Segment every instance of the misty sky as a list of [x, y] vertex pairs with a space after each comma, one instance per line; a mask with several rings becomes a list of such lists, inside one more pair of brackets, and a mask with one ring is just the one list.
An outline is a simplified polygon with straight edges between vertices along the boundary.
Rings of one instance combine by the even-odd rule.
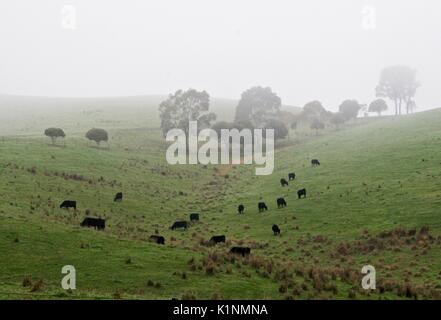
[[[387, 65], [406, 64], [417, 69], [422, 86], [417, 93], [416, 100], [419, 110], [441, 106], [440, 76], [441, 72], [441, 0], [286, 0], [173, 0], [0, 0], [0, 94], [56, 96], [120, 96], [170, 93], [180, 88], [206, 89], [214, 97], [239, 98], [243, 90], [255, 85], [270, 86], [282, 99], [283, 103], [300, 106], [311, 100], [320, 99], [327, 109], [335, 110], [341, 101], [347, 98], [355, 98], [366, 104], [372, 100], [381, 69]], [[63, 11], [69, 4], [76, 7], [76, 29], [62, 28], [70, 11]], [[376, 29], [366, 29], [365, 5], [376, 8]]]

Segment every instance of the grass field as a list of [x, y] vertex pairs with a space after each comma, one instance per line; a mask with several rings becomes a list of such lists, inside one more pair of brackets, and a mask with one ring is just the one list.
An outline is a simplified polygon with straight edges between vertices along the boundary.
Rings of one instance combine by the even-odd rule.
[[[319, 136], [297, 137], [292, 133], [292, 138], [277, 150], [274, 174], [267, 176], [255, 176], [253, 166], [234, 166], [168, 165], [165, 160], [166, 146], [160, 134], [154, 97], [149, 105], [139, 101], [126, 108], [95, 101], [82, 109], [73, 104], [63, 111], [47, 109], [44, 117], [30, 116], [23, 101], [23, 122], [18, 125], [10, 117], [3, 129], [0, 141], [0, 299], [41, 299], [166, 299], [177, 298], [218, 299], [372, 299], [441, 298], [441, 109], [408, 116], [361, 119], [339, 130], [329, 129]], [[107, 129], [111, 137], [108, 148], [95, 148], [85, 140], [84, 132], [93, 126]], [[68, 293], [61, 288], [61, 268], [67, 264], [76, 266], [78, 289]], [[65, 128], [68, 136], [62, 146], [51, 146], [41, 132], [46, 127], [55, 125]], [[361, 288], [361, 268], [367, 264], [375, 266], [377, 274], [377, 290], [369, 292]], [[173, 231], [168, 228], [177, 219], [188, 219], [190, 212], [199, 212], [202, 220], [185, 231]], [[87, 215], [106, 218], [106, 230], [102, 232], [80, 228], [79, 223]], [[226, 253], [232, 245], [249, 245], [253, 254], [247, 259], [232, 257]], [[227, 119], [231, 116], [233, 102], [220, 101], [215, 109]], [[212, 235], [226, 234], [227, 243], [211, 247], [204, 244]], [[78, 200], [77, 212], [58, 209], [64, 199]], [[298, 178], [283, 189], [278, 182], [290, 172], [295, 172]], [[166, 246], [159, 246], [146, 240], [157, 232], [166, 238]], [[270, 206], [267, 212], [258, 214], [257, 205], [260, 198]], [[276, 197], [284, 196], [288, 204], [286, 208], [276, 209]], [[306, 187], [309, 197], [298, 200], [295, 191]], [[122, 203], [113, 203], [113, 197], [120, 190], [126, 195]], [[273, 236], [271, 229], [277, 223], [283, 232], [280, 237]], [[322, 165], [316, 168], [310, 166], [311, 158], [319, 158]], [[237, 215], [237, 206], [240, 202], [246, 206], [244, 215]]]

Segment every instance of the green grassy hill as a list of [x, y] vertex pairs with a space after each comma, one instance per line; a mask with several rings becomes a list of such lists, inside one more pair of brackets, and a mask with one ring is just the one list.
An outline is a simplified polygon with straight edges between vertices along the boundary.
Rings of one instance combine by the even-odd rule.
[[[18, 135], [0, 137], [0, 298], [44, 299], [49, 298], [125, 298], [158, 299], [182, 298], [269, 299], [355, 298], [364, 299], [393, 298], [441, 298], [441, 109], [398, 118], [362, 119], [340, 130], [329, 130], [321, 136], [294, 139], [276, 152], [275, 172], [269, 176], [255, 176], [253, 166], [170, 166], [165, 161], [166, 146], [162, 141], [154, 117], [140, 106], [141, 113], [117, 111], [122, 116], [107, 123], [111, 139], [109, 149], [94, 148], [85, 141], [81, 130], [104, 118], [99, 115], [66, 114], [62, 124], [72, 123], [64, 147], [50, 146], [38, 129], [53, 125], [42, 118]], [[69, 263], [77, 269], [77, 290], [67, 293], [60, 288], [61, 268]], [[377, 273], [377, 291], [368, 293], [360, 288], [362, 265], [375, 265]], [[170, 231], [169, 226], [178, 218], [188, 219], [190, 212], [199, 212], [202, 220], [187, 231]], [[86, 215], [107, 218], [107, 226], [104, 232], [84, 229], [78, 225]], [[253, 255], [247, 260], [226, 254], [232, 245], [249, 245]], [[57, 208], [64, 199], [78, 200], [78, 210], [68, 212]], [[206, 246], [205, 241], [217, 234], [226, 234], [226, 245]], [[146, 240], [156, 232], [166, 237], [166, 245], [161, 247]], [[290, 172], [295, 172], [298, 178], [283, 189], [278, 182]], [[261, 197], [269, 205], [269, 212], [257, 213], [257, 203]], [[284, 196], [289, 206], [278, 210], [275, 203], [278, 196]], [[113, 203], [113, 195], [122, 190], [126, 196], [122, 203]], [[309, 197], [298, 200], [295, 191], [305, 187]], [[280, 237], [274, 237], [270, 228], [277, 223], [283, 232]], [[237, 215], [236, 208], [242, 202], [246, 208], [245, 215]], [[322, 166], [315, 168], [309, 166], [312, 158], [320, 159]], [[112, 112], [104, 111], [111, 118]]]

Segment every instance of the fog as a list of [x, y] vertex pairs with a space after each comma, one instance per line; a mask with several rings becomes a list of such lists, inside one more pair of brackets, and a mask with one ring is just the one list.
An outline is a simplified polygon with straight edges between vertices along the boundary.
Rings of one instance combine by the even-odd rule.
[[269, 86], [281, 97], [284, 104], [300, 106], [311, 100], [319, 99], [327, 109], [336, 110], [341, 101], [347, 98], [356, 98], [362, 103], [368, 103], [375, 98], [375, 88], [382, 68], [389, 65], [404, 64], [418, 69], [418, 79], [422, 85], [416, 94], [417, 111], [441, 106], [441, 91], [439, 85], [441, 46], [441, 1], [437, 0], [370, 0], [302, 0], [296, 1], [266, 0], [148, 0], [113, 1], [109, 0], [1, 0], [0, 5], [0, 94], [70, 97], [121, 96], [163, 94], [190, 87], [207, 90], [211, 96], [237, 99], [244, 90], [255, 85]]

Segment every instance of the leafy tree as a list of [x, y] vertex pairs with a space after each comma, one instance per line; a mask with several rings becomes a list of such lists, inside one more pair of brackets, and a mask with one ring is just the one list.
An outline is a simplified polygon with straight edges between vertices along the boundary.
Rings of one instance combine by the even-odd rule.
[[94, 129], [90, 129], [86, 134], [86, 138], [92, 141], [95, 141], [97, 144], [99, 146], [101, 142], [105, 141], [106, 143], [108, 140], [108, 134], [106, 130], [98, 128], [92, 128]]
[[315, 100], [305, 104], [305, 105], [303, 108], [303, 113], [307, 115], [320, 116], [322, 116], [320, 115], [326, 112], [326, 111], [321, 102], [317, 100]]
[[161, 123], [161, 127], [164, 137], [170, 129], [178, 128], [183, 130], [188, 135], [189, 123], [191, 121], [198, 121], [198, 128], [201, 129], [210, 127], [210, 123], [216, 119], [216, 115], [213, 113], [208, 113], [210, 100], [209, 95], [206, 91], [198, 91], [194, 89], [190, 89], [186, 91], [179, 90], [174, 93], [169, 95], [168, 99], [162, 102], [159, 107]]
[[330, 120], [330, 122], [338, 128], [341, 125], [347, 120], [346, 116], [342, 113], [340, 112], [334, 113]]
[[279, 110], [278, 114], [277, 112], [277, 117], [276, 119], [281, 121], [288, 127], [296, 120], [298, 116], [289, 111], [285, 110]]
[[358, 102], [357, 100], [348, 100], [350, 99], [343, 101], [341, 105], [339, 107], [339, 112], [343, 114], [345, 116], [346, 120], [355, 119], [357, 116], [361, 108], [361, 106]]
[[244, 121], [251, 121], [255, 127], [260, 127], [264, 125], [266, 121], [272, 118], [275, 118], [281, 106], [281, 99], [268, 87], [265, 88], [258, 86], [257, 87], [253, 87], [243, 92], [237, 107], [236, 106], [235, 122]]
[[411, 112], [413, 104], [412, 103], [413, 99], [420, 84], [416, 79], [416, 70], [404, 65], [398, 65], [385, 68], [382, 70], [379, 83], [376, 88], [376, 97], [389, 98], [394, 102], [395, 110], [395, 114], [397, 115], [402, 113], [402, 104], [405, 103], [407, 113]]
[[379, 98], [381, 99], [377, 99], [371, 102], [369, 106], [369, 112], [377, 112], [380, 117], [382, 112], [387, 110], [388, 107], [386, 102], [383, 99]]
[[55, 144], [57, 138], [64, 138], [65, 136], [65, 135], [64, 131], [60, 128], [47, 128], [44, 133], [47, 136], [51, 138], [52, 142], [52, 144]]
[[319, 130], [323, 130], [325, 128], [325, 124], [319, 120], [318, 119], [314, 119], [311, 124], [310, 128], [316, 131], [316, 135], [317, 135]]
[[330, 119], [331, 113], [326, 110], [323, 106], [321, 102], [317, 100], [315, 100], [305, 104], [302, 111], [300, 115], [300, 118], [305, 121], [315, 121], [313, 120], [327, 121], [329, 117]]
[[285, 138], [288, 134], [288, 130], [285, 124], [281, 121], [277, 119], [269, 119], [265, 124], [265, 128], [268, 129], [274, 129], [274, 139], [276, 139], [276, 140]]

